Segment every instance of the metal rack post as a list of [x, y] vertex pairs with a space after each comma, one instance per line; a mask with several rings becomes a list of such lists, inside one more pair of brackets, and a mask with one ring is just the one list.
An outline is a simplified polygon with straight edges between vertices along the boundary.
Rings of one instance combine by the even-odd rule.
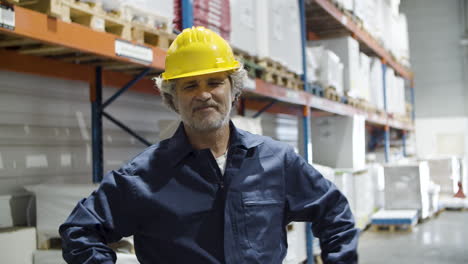
[[193, 25], [193, 19], [194, 21], [193, 14], [193, 1], [191, 0], [181, 0], [182, 12], [182, 27], [183, 29], [187, 28], [191, 28]]
[[[306, 47], [307, 43], [306, 36], [305, 8], [305, 0], [298, 0], [299, 8], [299, 12], [301, 31], [302, 56], [302, 60], [303, 72], [302, 78], [304, 85], [304, 91], [309, 92], [307, 81], [307, 68]], [[310, 140], [310, 109], [308, 105], [304, 106], [303, 125], [303, 130], [304, 138], [303, 142], [304, 146], [304, 159], [308, 161], [308, 162], [312, 162], [312, 150]], [[312, 224], [307, 222], [306, 226], [307, 258], [307, 264], [314, 264], [313, 243], [313, 236], [311, 228]]]
[[92, 179], [95, 184], [101, 181], [103, 176], [103, 148], [102, 137], [103, 133], [102, 124], [102, 68], [98, 65], [95, 70], [95, 74], [94, 83], [91, 83], [90, 88], [91, 111], [92, 117], [92, 160]]
[[[382, 71], [383, 89], [384, 109], [384, 110], [387, 114], [388, 107], [387, 100], [387, 88], [386, 75], [387, 67], [386, 62], [382, 62]], [[387, 123], [387, 125], [385, 125], [384, 136], [384, 144], [385, 162], [389, 162], [390, 141], [390, 128]]]

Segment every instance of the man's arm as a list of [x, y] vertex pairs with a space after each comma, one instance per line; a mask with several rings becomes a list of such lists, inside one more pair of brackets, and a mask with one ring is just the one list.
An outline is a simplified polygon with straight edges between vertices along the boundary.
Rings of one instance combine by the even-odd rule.
[[133, 176], [127, 176], [122, 170], [109, 172], [103, 179], [98, 189], [92, 193], [89, 197], [84, 199], [79, 202], [65, 222], [60, 226], [59, 231], [62, 239], [63, 257], [70, 264], [91, 264], [104, 263], [106, 264], [115, 263], [116, 259], [116, 254], [106, 244], [118, 241], [123, 237], [128, 236], [134, 233], [135, 222], [138, 218], [136, 215], [135, 191], [132, 181]]
[[325, 263], [357, 263], [357, 247], [359, 232], [355, 227], [354, 219], [347, 200], [334, 184], [327, 180], [301, 157], [295, 153], [291, 148], [286, 156], [286, 197], [288, 205], [288, 221], [313, 222], [312, 227], [314, 235], [319, 237], [322, 251], [322, 257]]

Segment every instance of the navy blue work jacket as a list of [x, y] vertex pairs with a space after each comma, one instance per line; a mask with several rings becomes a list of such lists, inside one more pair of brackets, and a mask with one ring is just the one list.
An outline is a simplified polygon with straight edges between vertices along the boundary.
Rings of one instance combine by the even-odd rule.
[[325, 263], [356, 263], [358, 232], [354, 227], [354, 220], [347, 200], [336, 187], [311, 166], [288, 145], [238, 129], [231, 123], [231, 132], [225, 174], [222, 174], [210, 150], [196, 150], [191, 148], [182, 124], [173, 137], [148, 148], [120, 169], [107, 174], [96, 191], [78, 203], [65, 223], [60, 226], [64, 259], [69, 263], [79, 264], [114, 263], [117, 255], [105, 244], [117, 241], [123, 237], [134, 235], [135, 250], [140, 264], [241, 264], [248, 263], [281, 264], [287, 250], [286, 225], [292, 221], [304, 221], [313, 222], [313, 232], [321, 241], [322, 253]]

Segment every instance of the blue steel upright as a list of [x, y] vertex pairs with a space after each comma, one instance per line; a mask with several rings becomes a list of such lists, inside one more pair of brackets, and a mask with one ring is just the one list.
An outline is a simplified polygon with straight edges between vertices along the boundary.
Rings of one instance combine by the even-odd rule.
[[92, 125], [92, 146], [93, 154], [92, 152], [93, 175], [92, 179], [94, 183], [98, 183], [102, 180], [103, 174], [103, 150], [102, 135], [103, 135], [102, 120], [102, 70], [101, 66], [97, 66], [95, 70], [95, 83], [91, 86], [90, 93], [91, 103]]
[[[305, 7], [305, 0], [298, 0], [299, 8], [299, 12], [301, 31], [302, 56], [302, 60], [303, 72], [302, 78], [304, 85], [304, 91], [309, 92], [307, 81], [307, 64], [306, 49], [307, 43], [306, 34]], [[310, 118], [309, 111], [304, 111], [303, 122], [303, 134], [304, 138], [303, 142], [304, 146], [304, 159], [311, 163], [312, 160], [312, 150], [309, 145], [310, 135]], [[311, 229], [311, 223], [306, 223], [307, 260], [307, 264], [314, 264], [313, 245], [313, 235]]]
[[193, 0], [181, 0], [182, 12], [182, 29], [189, 28], [191, 28], [193, 25], [194, 20], [193, 15]]
[[[387, 98], [387, 86], [386, 77], [387, 65], [384, 63], [382, 63], [382, 71], [383, 89], [384, 109], [386, 113], [388, 111]], [[388, 125], [385, 126], [384, 137], [384, 145], [385, 161], [389, 163], [389, 159], [390, 139], [390, 129]]]

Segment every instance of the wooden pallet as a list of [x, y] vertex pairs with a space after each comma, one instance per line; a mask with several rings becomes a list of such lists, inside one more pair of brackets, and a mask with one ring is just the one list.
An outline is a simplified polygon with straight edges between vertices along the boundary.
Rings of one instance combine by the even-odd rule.
[[355, 98], [348, 96], [346, 96], [346, 100], [347, 104], [353, 107], [358, 108], [359, 108], [359, 100]]
[[[43, 250], [49, 250], [53, 249], [57, 250], [58, 249], [62, 249], [62, 242], [61, 238], [57, 237], [53, 237], [46, 240], [38, 244], [38, 249]], [[134, 254], [135, 252], [133, 245], [128, 241], [126, 240], [121, 240], [119, 241], [114, 243], [108, 244], [109, 247], [115, 251], [120, 250], [124, 250], [130, 253]]]
[[264, 68], [257, 63], [258, 61], [257, 57], [253, 56], [248, 53], [238, 49], [233, 49], [234, 54], [237, 60], [238, 60], [243, 63], [244, 67], [247, 71], [249, 77], [254, 79], [257, 78], [261, 78]]
[[126, 40], [131, 40], [131, 25], [110, 12], [103, 11], [101, 3], [84, 2], [72, 0], [45, 0], [41, 1], [33, 2], [25, 7], [44, 13], [62, 20], [66, 22], [72, 22], [80, 24], [98, 31], [114, 34]]
[[173, 30], [172, 26], [172, 22], [169, 18], [165, 17], [159, 16], [155, 14], [141, 10], [136, 9], [130, 6], [123, 6], [118, 14], [122, 20], [130, 22], [134, 26], [140, 26], [146, 28], [157, 29], [157, 30], [171, 34]]
[[341, 97], [338, 93], [334, 87], [326, 87], [324, 91], [324, 97], [327, 99], [334, 101], [339, 102], [341, 101]]
[[375, 232], [412, 232], [413, 230], [413, 225], [407, 224], [372, 224], [371, 226], [371, 230]]

